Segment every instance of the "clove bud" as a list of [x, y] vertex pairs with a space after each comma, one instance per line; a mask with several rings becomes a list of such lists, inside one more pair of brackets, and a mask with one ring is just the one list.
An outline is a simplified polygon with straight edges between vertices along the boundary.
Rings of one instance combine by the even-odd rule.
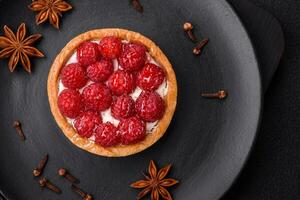
[[68, 172], [65, 168], [61, 168], [58, 170], [58, 174], [63, 177], [64, 177], [69, 181], [72, 183], [79, 183], [79, 180]]
[[46, 154], [46, 156], [41, 160], [40, 161], [37, 167], [35, 169], [34, 167], [33, 174], [36, 178], [37, 177], [41, 175], [45, 167], [48, 160], [48, 154]]
[[93, 200], [93, 199], [92, 195], [89, 194], [81, 189], [77, 186], [73, 184], [72, 183], [71, 188], [72, 190], [80, 196], [82, 196], [80, 197], [84, 200]]
[[206, 38], [204, 39], [197, 44], [195, 48], [194, 46], [193, 53], [196, 55], [202, 54], [201, 53], [204, 47], [208, 44], [209, 40], [210, 39]]
[[132, 5], [134, 9], [141, 13], [143, 13], [143, 7], [140, 2], [139, 0], [131, 0]]
[[20, 121], [16, 120], [13, 122], [13, 126], [16, 130], [22, 141], [24, 141], [26, 139], [23, 131], [21, 125]]
[[216, 98], [221, 100], [226, 98], [228, 95], [228, 94], [225, 90], [221, 90], [215, 93], [202, 93], [201, 96], [207, 98]]
[[39, 181], [39, 184], [41, 188], [47, 188], [52, 191], [58, 194], [62, 193], [61, 192], [61, 190], [56, 186], [50, 182], [50, 181], [43, 177], [43, 179], [42, 177]]
[[197, 40], [197, 39], [193, 32], [194, 27], [193, 26], [190, 22], [186, 22], [185, 24], [184, 22], [183, 29], [187, 34], [190, 40], [192, 40], [194, 42], [198, 41]]

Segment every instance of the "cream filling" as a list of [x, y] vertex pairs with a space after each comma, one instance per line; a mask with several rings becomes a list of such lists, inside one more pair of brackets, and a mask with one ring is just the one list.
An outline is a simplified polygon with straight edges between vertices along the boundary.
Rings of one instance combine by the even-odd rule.
[[[111, 122], [113, 124], [117, 127], [119, 123], [119, 120], [114, 118], [111, 114], [111, 110], [110, 108], [106, 110], [101, 112], [103, 123], [107, 122]], [[163, 81], [163, 82], [156, 91], [162, 98], [167, 94], [168, 89], [168, 85], [166, 80]], [[149, 123], [148, 121], [146, 124], [146, 129], [147, 133], [149, 133], [153, 132], [156, 128], [158, 124], [158, 121], [157, 121]], [[135, 101], [143, 90], [141, 88], [137, 87], [136, 88], [130, 95], [133, 99]], [[77, 57], [77, 53], [75, 52], [70, 58], [67, 62], [66, 64], [76, 63], [78, 62]], [[161, 66], [149, 55], [151, 54], [147, 53], [147, 61], [150, 63], [156, 64], [157, 66]], [[114, 59], [113, 62], [114, 67], [114, 71], [118, 70], [120, 68], [121, 70], [121, 68], [118, 63], [117, 59]], [[59, 78], [58, 91], [59, 89], [59, 94], [65, 89], [66, 89], [63, 85], [60, 79]], [[82, 93], [83, 89], [94, 82], [90, 81], [84, 86], [84, 87], [79, 90], [80, 93]], [[68, 123], [70, 123], [74, 128], [74, 119], [67, 118]], [[91, 136], [89, 139], [94, 141], [94, 136]], [[100, 40], [95, 40], [92, 42], [99, 43]], [[123, 41], [123, 43], [127, 42], [128, 41]]]

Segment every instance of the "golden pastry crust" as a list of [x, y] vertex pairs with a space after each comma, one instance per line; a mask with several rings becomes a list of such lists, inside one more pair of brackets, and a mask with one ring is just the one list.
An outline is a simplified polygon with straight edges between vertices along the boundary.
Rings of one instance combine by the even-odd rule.
[[[72, 39], [62, 50], [57, 56], [52, 65], [48, 77], [48, 95], [51, 111], [57, 123], [67, 138], [75, 145], [85, 150], [98, 155], [110, 157], [119, 157], [126, 156], [137, 153], [146, 149], [152, 145], [163, 136], [171, 121], [176, 107], [177, 99], [177, 86], [176, 77], [171, 64], [165, 55], [158, 46], [149, 39], [141, 34], [123, 29], [98, 29], [96, 30], [88, 31]], [[128, 41], [140, 42], [146, 46], [150, 55], [166, 72], [166, 76], [168, 88], [167, 93], [164, 97], [166, 108], [164, 116], [158, 123], [153, 132], [147, 134], [146, 138], [142, 141], [136, 144], [130, 145], [121, 145], [105, 148], [86, 138], [83, 138], [79, 136], [71, 124], [69, 124], [67, 120], [60, 112], [57, 105], [58, 95], [59, 74], [61, 69], [66, 63], [76, 50], [79, 45], [84, 41], [101, 39], [106, 36], [115, 36]]]

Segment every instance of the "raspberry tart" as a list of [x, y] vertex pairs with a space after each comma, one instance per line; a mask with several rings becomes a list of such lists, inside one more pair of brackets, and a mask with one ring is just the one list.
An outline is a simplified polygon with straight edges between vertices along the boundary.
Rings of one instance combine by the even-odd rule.
[[177, 87], [176, 78], [172, 66], [163, 52], [149, 39], [138, 33], [122, 29], [98, 29], [81, 34], [70, 41], [57, 56], [50, 70], [48, 78], [48, 95], [52, 114], [65, 135], [75, 145], [85, 150], [98, 155], [110, 157], [118, 157], [131, 155], [141, 151], [151, 146], [163, 136], [171, 121], [176, 107], [177, 95]]

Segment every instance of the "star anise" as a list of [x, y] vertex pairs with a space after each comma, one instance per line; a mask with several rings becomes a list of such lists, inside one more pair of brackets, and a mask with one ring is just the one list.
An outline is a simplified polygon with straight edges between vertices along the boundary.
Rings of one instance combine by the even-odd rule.
[[0, 59], [6, 58], [10, 57], [8, 64], [9, 69], [12, 73], [13, 72], [19, 62], [20, 61], [26, 71], [30, 73], [31, 71], [31, 64], [29, 58], [30, 57], [44, 57], [44, 54], [34, 47], [31, 46], [32, 44], [42, 37], [42, 35], [40, 34], [35, 34], [25, 38], [26, 34], [26, 28], [25, 23], [22, 23], [19, 27], [16, 34], [13, 33], [11, 29], [7, 26], [5, 24], [4, 29], [4, 36], [0, 36], [0, 48], [3, 48], [0, 52]]
[[176, 180], [171, 178], [165, 178], [169, 171], [172, 165], [168, 165], [161, 169], [157, 172], [157, 168], [153, 160], [151, 160], [149, 166], [148, 170], [149, 176], [144, 174], [145, 179], [147, 180], [142, 180], [135, 182], [130, 185], [131, 187], [139, 189], [144, 189], [137, 195], [137, 200], [139, 200], [146, 196], [147, 194], [151, 192], [151, 200], [159, 200], [159, 196], [160, 196], [164, 199], [168, 200], [172, 200], [172, 198], [166, 187], [170, 187], [180, 182]]
[[44, 22], [48, 19], [49, 19], [49, 21], [55, 28], [59, 29], [59, 15], [61, 18], [62, 14], [60, 13], [68, 11], [72, 9], [72, 6], [66, 2], [62, 0], [33, 0], [33, 2], [28, 6], [32, 11], [39, 12], [36, 16], [36, 22], [38, 25]]

